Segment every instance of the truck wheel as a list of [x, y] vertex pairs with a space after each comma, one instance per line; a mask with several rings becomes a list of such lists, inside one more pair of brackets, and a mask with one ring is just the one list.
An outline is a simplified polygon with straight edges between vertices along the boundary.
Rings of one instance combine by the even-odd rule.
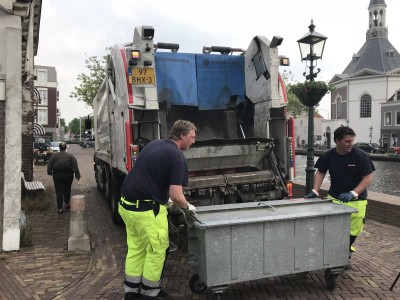
[[85, 148], [89, 148], [91, 146], [89, 144], [85, 144]]
[[105, 169], [104, 172], [105, 175], [104, 190], [105, 197], [107, 202], [110, 203], [109, 201], [110, 197], [110, 180], [111, 176], [107, 169]]
[[100, 185], [99, 183], [98, 172], [96, 167], [95, 174], [96, 186], [99, 191], [102, 191], [103, 189]]
[[118, 203], [120, 200], [120, 188], [118, 178], [118, 176], [114, 176], [116, 177], [110, 178], [110, 197], [109, 199], [110, 203], [110, 207], [112, 220], [114, 224], [120, 224], [122, 223], [122, 219], [118, 211]]

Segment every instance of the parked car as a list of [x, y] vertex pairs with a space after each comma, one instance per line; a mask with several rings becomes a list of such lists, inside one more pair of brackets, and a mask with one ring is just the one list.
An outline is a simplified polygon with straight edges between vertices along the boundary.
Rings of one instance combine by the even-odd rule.
[[400, 147], [394, 147], [393, 150], [395, 154], [400, 154]]
[[354, 147], [356, 147], [368, 153], [385, 153], [386, 151], [386, 149], [378, 144], [376, 143], [371, 143], [359, 142], [354, 144]]
[[60, 141], [54, 141], [50, 143], [50, 149], [54, 152], [58, 152], [59, 150], [59, 144], [62, 142]]
[[47, 138], [40, 136], [34, 136], [33, 149], [45, 148], [44, 149], [44, 150], [48, 150], [50, 148], [51, 142]]
[[84, 148], [94, 147], [95, 145], [95, 141], [94, 137], [93, 139], [88, 139], [90, 138], [83, 140], [80, 142], [80, 146]]

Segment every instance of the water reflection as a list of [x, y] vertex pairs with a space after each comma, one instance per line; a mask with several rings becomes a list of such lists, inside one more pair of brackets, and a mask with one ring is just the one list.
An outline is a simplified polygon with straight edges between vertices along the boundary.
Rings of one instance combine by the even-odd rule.
[[[371, 191], [398, 196], [400, 196], [400, 170], [399, 172], [400, 162], [378, 161], [373, 161], [375, 166], [376, 170], [373, 174], [373, 182], [368, 190]], [[295, 181], [306, 182], [306, 177], [305, 170], [307, 162], [307, 157], [304, 155], [296, 155], [296, 176]], [[324, 183], [330, 184], [329, 172], [324, 179]], [[316, 161], [318, 157], [314, 157], [315, 161]]]

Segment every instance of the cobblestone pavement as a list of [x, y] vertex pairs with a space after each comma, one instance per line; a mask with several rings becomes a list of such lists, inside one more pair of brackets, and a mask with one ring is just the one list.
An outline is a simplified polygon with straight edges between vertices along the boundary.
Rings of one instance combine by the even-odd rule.
[[[73, 182], [73, 194], [84, 194], [86, 199], [88, 227], [93, 248], [89, 253], [78, 251], [74, 252], [66, 251], [69, 234], [69, 211], [59, 216], [57, 213], [52, 178], [46, 174], [46, 165], [35, 166], [34, 179], [42, 181], [53, 200], [51, 207], [45, 211], [29, 211], [27, 215], [28, 225], [32, 231], [33, 246], [21, 248], [21, 251], [3, 253], [0, 257], [0, 299], [123, 299], [124, 262], [126, 249], [124, 227], [112, 224], [109, 209], [101, 193], [96, 189], [92, 164], [93, 148], [83, 149], [76, 145], [72, 145], [67, 149], [77, 157], [82, 175], [81, 182]], [[356, 242], [357, 250], [351, 260], [351, 268], [340, 273], [337, 279], [337, 288], [333, 291], [328, 291], [325, 286], [324, 270], [270, 278], [230, 285], [222, 295], [223, 299], [400, 299], [400, 281], [391, 292], [389, 288], [400, 271], [400, 228], [388, 226], [368, 219], [365, 229]], [[162, 285], [165, 290], [177, 299], [213, 299], [213, 293], [209, 288], [202, 294], [192, 294], [188, 283], [193, 273], [182, 250], [178, 250], [170, 255], [167, 260]]]

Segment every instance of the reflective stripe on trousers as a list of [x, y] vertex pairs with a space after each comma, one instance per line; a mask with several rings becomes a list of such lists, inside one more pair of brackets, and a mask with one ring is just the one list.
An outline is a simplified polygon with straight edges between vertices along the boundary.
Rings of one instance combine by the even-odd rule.
[[362, 231], [364, 226], [364, 220], [366, 213], [366, 209], [368, 202], [367, 200], [363, 200], [351, 201], [347, 203], [342, 202], [339, 200], [329, 195], [328, 194], [328, 199], [332, 200], [333, 203], [335, 203], [347, 206], [354, 208], [358, 210], [358, 212], [352, 213], [351, 216], [350, 235], [353, 236], [357, 237]]
[[[152, 288], [148, 290], [149, 296], [157, 295], [159, 291], [160, 281], [166, 257], [166, 253], [169, 246], [167, 212], [165, 205], [160, 205], [159, 213], [155, 216], [153, 210], [143, 211], [130, 211], [119, 205], [118, 210], [126, 226], [127, 242], [128, 249], [125, 266], [126, 281], [125, 286], [125, 292], [135, 292], [136, 285], [129, 286], [129, 279], [141, 277], [143, 285]], [[141, 294], [147, 294], [143, 289]], [[131, 283], [138, 284], [137, 280]]]

